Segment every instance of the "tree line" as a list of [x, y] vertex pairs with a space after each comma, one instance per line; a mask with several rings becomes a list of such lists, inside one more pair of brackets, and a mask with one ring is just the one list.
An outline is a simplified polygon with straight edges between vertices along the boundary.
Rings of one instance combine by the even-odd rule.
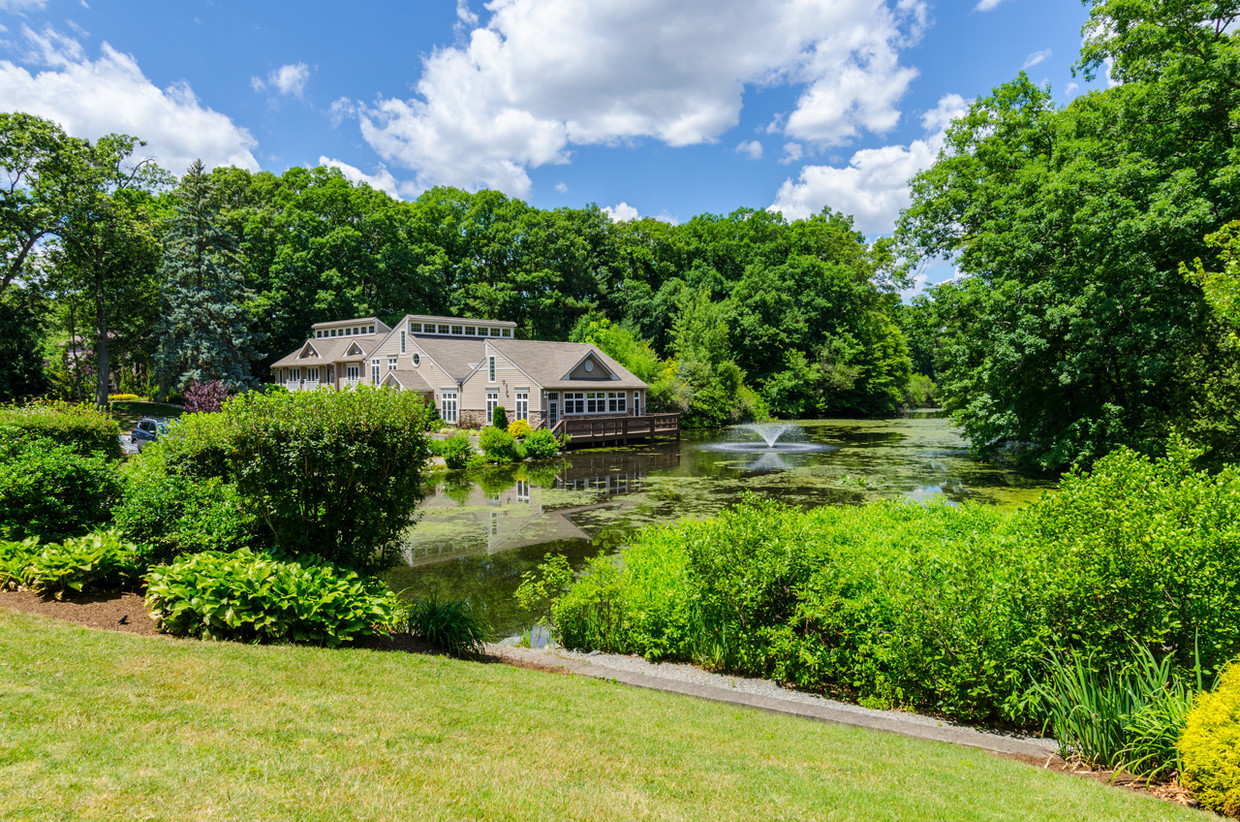
[[4, 320], [16, 355], [5, 368], [6, 396], [48, 392], [106, 403], [109, 381], [144, 396], [182, 391], [194, 380], [219, 379], [238, 389], [268, 381], [268, 364], [298, 346], [314, 322], [373, 315], [390, 324], [407, 312], [513, 320], [527, 338], [594, 340], [653, 382], [652, 402], [686, 414], [688, 424], [717, 425], [761, 416], [890, 415], [904, 402], [911, 361], [895, 317], [900, 304], [885, 276], [893, 260], [884, 245], [868, 245], [846, 216], [829, 211], [791, 223], [765, 210], [740, 209], [728, 215], [702, 215], [678, 226], [650, 219], [615, 222], [597, 206], [543, 210], [496, 192], [437, 187], [408, 202], [345, 179], [335, 168], [294, 168], [280, 174], [196, 165], [177, 181], [141, 158], [141, 143], [130, 137], [107, 137], [94, 144], [66, 136], [55, 123], [19, 113], [0, 115], [4, 136], [0, 161], [11, 181], [4, 200]]
[[[829, 210], [792, 223], [767, 210], [741, 209], [673, 225], [651, 219], [616, 222], [596, 206], [541, 210], [497, 192], [436, 187], [405, 203], [325, 168], [293, 168], [281, 174], [195, 167], [179, 182], [143, 160], [137, 139], [114, 135], [91, 142], [68, 137], [53, 123], [21, 113], [0, 115], [0, 162], [9, 183], [0, 193], [0, 398], [52, 392], [106, 402], [109, 371], [137, 393], [171, 392], [208, 375], [242, 388], [267, 380], [267, 364], [297, 346], [315, 321], [372, 315], [389, 322], [409, 312], [514, 320], [527, 338], [593, 340], [652, 385], [652, 406], [683, 412], [687, 425], [712, 426], [761, 416], [887, 415], [936, 393], [979, 454], [1049, 470], [1088, 465], [1120, 444], [1151, 454], [1175, 431], [1211, 449], [1215, 460], [1234, 460], [1240, 451], [1240, 194], [1240, 0], [1085, 0], [1091, 9], [1077, 72], [1092, 80], [1105, 71], [1113, 82], [1061, 105], [1023, 73], [978, 100], [951, 125], [936, 163], [912, 179], [912, 199], [892, 238], [867, 244], [847, 216]], [[902, 306], [896, 291], [919, 262], [946, 256], [961, 275]]]

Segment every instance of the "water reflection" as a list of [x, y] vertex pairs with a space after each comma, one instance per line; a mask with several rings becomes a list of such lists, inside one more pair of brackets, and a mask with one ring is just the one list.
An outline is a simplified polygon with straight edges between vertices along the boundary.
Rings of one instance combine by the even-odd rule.
[[404, 565], [389, 574], [389, 583], [413, 596], [469, 598], [504, 635], [522, 629], [529, 619], [517, 609], [512, 596], [523, 574], [534, 569], [547, 553], [564, 553], [575, 566], [600, 550], [612, 550], [640, 527], [681, 517], [710, 515], [750, 493], [803, 507], [848, 504], [895, 496], [1016, 504], [1030, 500], [1052, 485], [970, 459], [965, 443], [944, 419], [907, 419], [886, 421], [833, 421], [796, 423], [779, 438], [812, 447], [787, 450], [755, 442], [746, 449], [719, 448], [734, 438], [729, 434], [686, 434], [681, 442], [649, 447], [574, 452], [562, 461], [437, 475], [418, 522], [405, 534]]

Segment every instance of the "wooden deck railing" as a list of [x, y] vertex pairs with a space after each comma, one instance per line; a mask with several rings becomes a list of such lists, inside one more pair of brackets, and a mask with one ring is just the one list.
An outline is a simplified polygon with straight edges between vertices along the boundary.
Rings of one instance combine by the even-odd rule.
[[563, 416], [551, 431], [559, 437], [567, 435], [579, 444], [590, 442], [615, 441], [625, 442], [635, 439], [653, 438], [657, 436], [679, 436], [679, 413], [665, 413], [640, 416]]

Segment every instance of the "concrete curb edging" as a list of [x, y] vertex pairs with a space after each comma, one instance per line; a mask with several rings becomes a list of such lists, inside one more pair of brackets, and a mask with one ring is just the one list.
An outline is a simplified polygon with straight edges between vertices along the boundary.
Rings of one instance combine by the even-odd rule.
[[848, 711], [833, 707], [830, 700], [823, 699], [821, 705], [792, 701], [720, 687], [601, 666], [579, 659], [568, 658], [542, 651], [502, 645], [488, 645], [486, 651], [502, 661], [527, 667], [564, 670], [569, 673], [612, 681], [631, 686], [673, 693], [769, 712], [790, 715], [843, 726], [858, 727], [932, 741], [938, 741], [1000, 753], [1046, 759], [1055, 754], [1056, 744], [1050, 740], [1004, 735], [917, 716], [918, 721], [903, 720], [891, 712], [863, 709], [850, 705]]

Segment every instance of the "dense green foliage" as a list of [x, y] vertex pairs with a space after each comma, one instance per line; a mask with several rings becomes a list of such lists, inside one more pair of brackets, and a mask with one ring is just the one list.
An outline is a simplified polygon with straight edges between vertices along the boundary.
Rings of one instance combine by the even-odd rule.
[[443, 440], [431, 440], [431, 452], [443, 458], [447, 469], [464, 469], [475, 452], [468, 434], [462, 431], [458, 431]]
[[566, 645], [698, 661], [712, 667], [778, 679], [798, 686], [927, 709], [963, 719], [1030, 723], [1038, 714], [1032, 687], [1048, 676], [1055, 653], [1087, 659], [1092, 670], [1121, 677], [1131, 663], [1133, 643], [1158, 654], [1178, 678], [1198, 669], [1207, 677], [1240, 651], [1240, 516], [1240, 478], [1233, 469], [1213, 475], [1193, 469], [1194, 452], [1173, 443], [1168, 457], [1154, 460], [1123, 450], [1099, 461], [1092, 475], [1070, 475], [1061, 492], [1010, 514], [982, 507], [893, 501], [857, 508], [822, 508], [804, 512], [753, 501], [707, 520], [647, 529], [616, 559], [602, 556], [575, 582], [550, 565], [551, 581], [526, 580], [526, 599], [550, 598], [554, 630]]
[[112, 514], [116, 527], [127, 538], [150, 548], [154, 560], [165, 561], [182, 554], [206, 551], [231, 551], [250, 544], [264, 544], [256, 515], [239, 494], [235, 483], [218, 476], [195, 477], [183, 471], [170, 469], [164, 448], [149, 447], [125, 466], [121, 499], [113, 509]]
[[546, 459], [556, 456], [561, 450], [561, 443], [549, 430], [543, 428], [529, 434], [521, 444], [520, 451], [521, 455], [528, 459]]
[[1186, 727], [1179, 746], [1183, 767], [1183, 782], [1192, 789], [1194, 797], [1204, 809], [1240, 819], [1240, 663], [1235, 663], [1224, 671], [1215, 690], [1198, 696], [1187, 718]]
[[[907, 349], [892, 316], [899, 306], [886, 275], [892, 261], [884, 246], [868, 246], [847, 217], [830, 211], [791, 223], [769, 210], [741, 209], [727, 215], [702, 215], [675, 227], [652, 219], [616, 223], [599, 208], [541, 210], [497, 192], [434, 188], [404, 203], [328, 168], [293, 168], [280, 175], [229, 168], [190, 171], [174, 192], [164, 191], [164, 174], [134, 157], [135, 139], [113, 134], [93, 144], [66, 137], [53, 123], [19, 114], [4, 116], [15, 137], [0, 142], [0, 167], [22, 169], [29, 184], [0, 198], [0, 211], [13, 217], [12, 230], [0, 238], [8, 269], [21, 269], [33, 241], [53, 240], [47, 280], [59, 294], [52, 335], [92, 339], [80, 349], [95, 366], [85, 380], [80, 363], [65, 364], [60, 391], [80, 391], [84, 381], [104, 385], [116, 357], [125, 362], [120, 377], [139, 393], [150, 391], [149, 370], [156, 357], [163, 382], [220, 379], [232, 384], [269, 379], [268, 364], [302, 342], [313, 322], [365, 315], [391, 322], [408, 312], [513, 320], [524, 337], [564, 341], [582, 322], [605, 321], [630, 330], [637, 350], [661, 364], [651, 408], [682, 411], [688, 424], [714, 425], [771, 414], [887, 414], [900, 405], [908, 371]], [[266, 335], [264, 360], [250, 362], [258, 334]]]
[[515, 438], [506, 430], [493, 426], [486, 426], [479, 432], [479, 446], [488, 462], [497, 463], [503, 463], [515, 461], [519, 458], [518, 444]]
[[417, 599], [409, 605], [405, 618], [405, 628], [409, 634], [423, 640], [443, 652], [458, 657], [481, 654], [491, 632], [483, 616], [474, 610], [466, 600], [432, 599]]
[[1121, 83], [1076, 97], [1063, 108], [1023, 75], [973, 103], [967, 115], [951, 124], [937, 162], [913, 181], [913, 203], [903, 217], [899, 235], [913, 256], [951, 255], [966, 277], [933, 289], [934, 323], [934, 361], [946, 406], [980, 452], [990, 456], [1011, 448], [1020, 459], [1049, 469], [1088, 464], [1120, 444], [1153, 453], [1174, 427], [1213, 447], [1218, 459], [1240, 455], [1236, 404], [1240, 397], [1240, 360], [1213, 317], [1199, 288], [1179, 274], [1182, 263], [1200, 259], [1206, 271], [1218, 271], [1218, 249], [1204, 239], [1239, 217], [1240, 133], [1234, 126], [1240, 113], [1240, 33], [1234, 29], [1235, 3], [1159, 2], [1152, 0], [1094, 0], [1080, 67], [1090, 76], [1106, 64]]
[[398, 620], [399, 605], [381, 582], [324, 564], [282, 561], [243, 548], [232, 553], [206, 552], [180, 558], [169, 565], [153, 567], [148, 576], [146, 604], [162, 631], [179, 636], [259, 642], [283, 642], [335, 646], [392, 628]]
[[[244, 522], [252, 522], [257, 529], [250, 541], [291, 557], [310, 553], [361, 571], [384, 567], [394, 561], [398, 537], [409, 526], [421, 496], [428, 455], [426, 410], [416, 394], [363, 387], [348, 391], [246, 393], [228, 400], [220, 413], [186, 415], [150, 448], [163, 463], [156, 470], [195, 484], [217, 479], [220, 487], [186, 491], [171, 518], [176, 521], [193, 516], [192, 509], [210, 509], [231, 526], [236, 522], [232, 502], [234, 490]], [[142, 493], [142, 477], [131, 486], [134, 494]]]
[[23, 405], [0, 405], [0, 442], [15, 442], [37, 440], [48, 440], [65, 446], [79, 454], [116, 458], [121, 457], [120, 427], [112, 418], [92, 406], [52, 401], [44, 401]]
[[148, 555], [136, 546], [123, 541], [113, 532], [100, 531], [54, 543], [41, 544], [36, 536], [19, 542], [0, 542], [0, 588], [10, 582], [43, 595], [61, 599], [67, 596], [89, 594], [105, 594], [137, 589], [147, 566]]
[[1150, 778], [1166, 778], [1182, 770], [1177, 746], [1196, 692], [1202, 689], [1201, 671], [1193, 683], [1174, 676], [1170, 654], [1159, 661], [1147, 647], [1137, 645], [1135, 660], [1127, 665], [1099, 670], [1093, 661], [1075, 652], [1064, 658], [1053, 654], [1048, 660], [1046, 681], [1035, 686], [1047, 726], [1060, 744], [1064, 757], [1074, 756], [1091, 767], [1122, 771]]
[[79, 535], [106, 523], [110, 517], [110, 508], [119, 496], [121, 488], [116, 462], [96, 454], [82, 455], [69, 446], [43, 439], [0, 442], [0, 538], [20, 538], [30, 535], [51, 539]]
[[1193, 669], [1198, 658], [1205, 673], [1212, 677], [1240, 648], [1240, 473], [1234, 465], [1214, 474], [1192, 468], [1199, 453], [1172, 439], [1165, 458], [1149, 459], [1122, 448], [1098, 463], [1089, 475], [1074, 473], [1066, 476], [1058, 493], [1049, 495], [1023, 515], [1023, 539], [1056, 559], [1048, 566], [1048, 584], [1057, 596], [1046, 604], [1047, 629], [1064, 644], [1095, 649], [1100, 662], [1121, 663], [1129, 657], [1129, 641], [1172, 655], [1179, 670]]

